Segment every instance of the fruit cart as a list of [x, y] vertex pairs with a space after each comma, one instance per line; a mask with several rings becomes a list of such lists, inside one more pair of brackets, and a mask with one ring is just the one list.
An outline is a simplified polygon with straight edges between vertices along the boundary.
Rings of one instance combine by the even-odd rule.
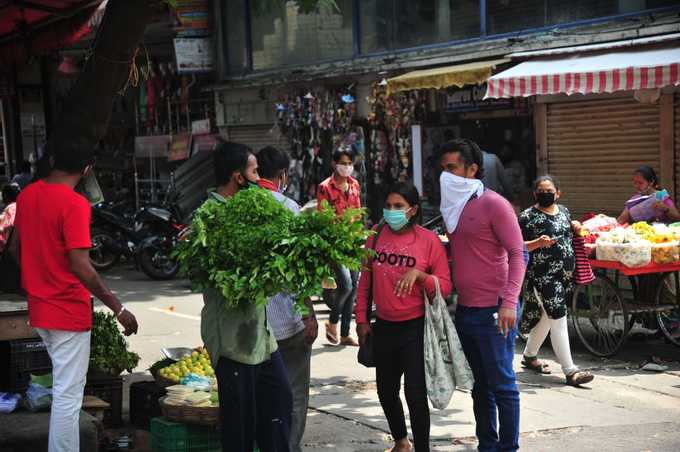
[[583, 344], [593, 355], [607, 357], [614, 355], [625, 342], [630, 332], [637, 324], [656, 329], [665, 336], [667, 340], [675, 345], [680, 347], [680, 262], [665, 264], [651, 263], [642, 267], [632, 268], [615, 261], [606, 261], [591, 259], [590, 263], [597, 277], [591, 284], [578, 286], [574, 293], [570, 315], [576, 333]]

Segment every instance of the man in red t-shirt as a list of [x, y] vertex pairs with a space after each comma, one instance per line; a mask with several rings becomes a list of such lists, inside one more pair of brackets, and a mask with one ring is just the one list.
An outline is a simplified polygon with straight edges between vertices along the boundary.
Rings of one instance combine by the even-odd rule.
[[[358, 283], [358, 272], [352, 271], [345, 267], [339, 267], [334, 270], [337, 287], [334, 291], [326, 290], [324, 294], [324, 300], [331, 310], [328, 320], [325, 325], [327, 340], [334, 345], [338, 344], [352, 346], [358, 346], [356, 340], [350, 336], [350, 329], [355, 297]], [[335, 210], [337, 215], [341, 216], [348, 209], [357, 209], [361, 207], [359, 182], [351, 176], [354, 168], [354, 154], [351, 148], [344, 146], [337, 149], [333, 155], [334, 174], [318, 185], [317, 196], [318, 205], [320, 209], [323, 201], [327, 201]], [[340, 321], [340, 338], [338, 338], [337, 325]]]
[[134, 315], [128, 311], [102, 281], [89, 261], [90, 235], [90, 206], [87, 200], [73, 190], [81, 179], [91, 168], [93, 157], [91, 153], [69, 146], [58, 149], [59, 154], [52, 159], [52, 170], [49, 176], [28, 186], [18, 197], [15, 230], [18, 235], [18, 249], [11, 250], [18, 255], [22, 273], [22, 285], [28, 295], [30, 323], [38, 332], [45, 344], [53, 364], [53, 399], [49, 433], [49, 452], [70, 452], [79, 450], [79, 416], [89, 362], [92, 319], [91, 292], [115, 313], [127, 336], [137, 332], [138, 327]]

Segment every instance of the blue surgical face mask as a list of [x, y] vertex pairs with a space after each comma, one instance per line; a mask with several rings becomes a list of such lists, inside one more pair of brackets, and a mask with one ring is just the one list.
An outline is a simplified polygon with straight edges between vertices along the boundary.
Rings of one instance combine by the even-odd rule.
[[393, 231], [398, 231], [402, 229], [409, 223], [409, 219], [407, 217], [407, 212], [411, 209], [395, 210], [383, 209], [383, 216], [385, 221]]

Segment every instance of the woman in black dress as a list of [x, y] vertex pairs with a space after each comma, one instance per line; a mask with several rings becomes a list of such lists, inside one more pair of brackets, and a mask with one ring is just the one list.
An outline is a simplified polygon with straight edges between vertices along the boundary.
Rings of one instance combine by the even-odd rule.
[[580, 232], [580, 223], [572, 222], [568, 209], [556, 203], [560, 196], [559, 185], [555, 178], [547, 175], [538, 178], [534, 185], [534, 193], [537, 203], [520, 214], [519, 222], [530, 257], [523, 289], [524, 309], [521, 324], [521, 330], [529, 333], [522, 363], [523, 367], [545, 374], [551, 373], [548, 366], [538, 360], [537, 354], [550, 331], [553, 349], [565, 375], [567, 384], [574, 386], [590, 382], [594, 378], [591, 373], [579, 370], [573, 363], [569, 343], [567, 323], [567, 303], [573, 295], [575, 259], [572, 243], [572, 232]]

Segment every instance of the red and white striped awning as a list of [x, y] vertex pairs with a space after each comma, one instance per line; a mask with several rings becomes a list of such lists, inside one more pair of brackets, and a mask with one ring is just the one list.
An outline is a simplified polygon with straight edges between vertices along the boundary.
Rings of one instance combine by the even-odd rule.
[[658, 88], [680, 84], [680, 47], [663, 49], [613, 52], [590, 55], [578, 54], [574, 56], [557, 59], [547, 59], [527, 61], [495, 75], [489, 79], [485, 98], [500, 98], [527, 97], [532, 95], [611, 93], [616, 91]]

